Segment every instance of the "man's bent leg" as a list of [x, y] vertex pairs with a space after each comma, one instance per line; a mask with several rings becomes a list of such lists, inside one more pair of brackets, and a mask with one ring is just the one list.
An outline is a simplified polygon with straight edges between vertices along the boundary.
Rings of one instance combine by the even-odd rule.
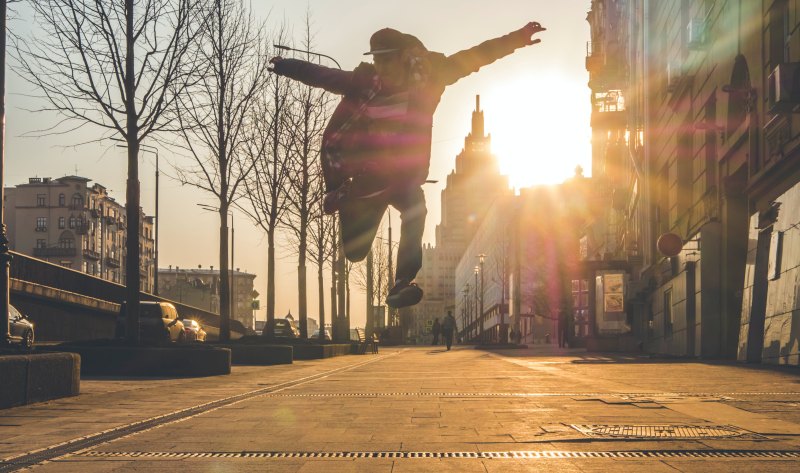
[[379, 225], [387, 206], [386, 200], [381, 199], [357, 199], [343, 204], [339, 210], [339, 215], [344, 253], [349, 261], [354, 262], [363, 260], [370, 251]]
[[396, 280], [402, 279], [410, 282], [415, 278], [422, 265], [422, 240], [427, 212], [423, 190], [419, 187], [415, 187], [393, 197], [390, 203], [399, 210], [401, 215], [401, 235], [398, 249], [396, 275]]

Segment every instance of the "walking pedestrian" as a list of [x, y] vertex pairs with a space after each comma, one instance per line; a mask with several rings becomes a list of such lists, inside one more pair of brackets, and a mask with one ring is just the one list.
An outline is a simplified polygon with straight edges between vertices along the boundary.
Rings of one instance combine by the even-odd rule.
[[439, 341], [439, 337], [441, 332], [441, 325], [438, 318], [436, 318], [433, 323], [432, 327], [433, 341], [433, 345], [438, 345]]
[[452, 311], [448, 311], [448, 313], [444, 320], [442, 324], [442, 330], [444, 338], [445, 343], [448, 351], [450, 350], [453, 342], [454, 331], [456, 327], [456, 323], [455, 319], [452, 314]]
[[530, 22], [520, 29], [449, 56], [427, 50], [418, 38], [390, 28], [379, 29], [370, 39], [370, 51], [364, 54], [373, 56], [373, 64], [362, 63], [352, 71], [328, 68], [307, 61], [275, 57], [270, 60], [272, 72], [343, 96], [323, 133], [321, 156], [325, 190], [324, 208], [328, 214], [338, 211], [344, 252], [349, 261], [362, 261], [370, 250], [378, 227], [389, 204], [399, 210], [402, 223], [394, 285], [388, 293], [386, 304], [394, 308], [416, 305], [422, 298], [422, 291], [413, 281], [422, 265], [422, 239], [427, 211], [422, 186], [428, 175], [431, 153], [431, 134], [434, 113], [447, 86], [520, 48], [539, 43], [533, 36], [545, 30], [538, 22]]
[[569, 325], [568, 310], [563, 307], [559, 309], [558, 317], [558, 346], [562, 348], [566, 347], [568, 343], [568, 329]]

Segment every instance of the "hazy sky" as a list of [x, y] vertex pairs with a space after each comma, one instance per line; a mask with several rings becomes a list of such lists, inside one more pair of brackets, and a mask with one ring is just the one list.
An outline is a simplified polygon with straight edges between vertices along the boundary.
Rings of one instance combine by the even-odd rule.
[[[494, 151], [514, 187], [561, 181], [571, 175], [578, 164], [590, 170], [590, 146], [588, 73], [584, 69], [585, 45], [590, 32], [585, 19], [591, 0], [493, 0], [407, 0], [403, 1], [331, 0], [311, 0], [307, 3], [295, 0], [252, 0], [252, 5], [270, 27], [285, 21], [300, 37], [306, 12], [310, 12], [317, 51], [335, 57], [346, 70], [364, 61], [370, 35], [381, 27], [392, 27], [419, 37], [429, 50], [450, 54], [524, 26], [529, 21], [538, 21], [549, 30], [538, 35], [543, 43], [520, 50], [447, 88], [434, 118], [432, 161], [429, 178], [440, 182], [426, 186], [429, 212], [424, 242], [434, 242], [434, 229], [440, 218], [440, 192], [468, 133], [476, 94], [481, 95], [481, 108], [485, 111], [486, 131], [492, 135]], [[30, 87], [11, 73], [8, 80], [5, 180], [6, 187], [22, 183], [30, 177], [59, 177], [76, 173], [105, 185], [119, 202], [124, 202], [125, 182], [125, 157], [122, 149], [92, 145], [74, 147], [101, 132], [88, 127], [73, 135], [32, 138], [23, 135], [55, 121], [58, 117], [31, 113]], [[215, 204], [210, 196], [170, 179], [168, 162], [181, 163], [165, 152], [161, 156], [161, 193], [160, 266], [218, 267], [218, 221], [215, 215], [201, 210], [195, 203]], [[236, 266], [258, 276], [255, 281], [263, 307], [266, 290], [266, 241], [262, 234], [240, 214], [236, 214]], [[297, 314], [296, 258], [285, 254], [278, 269], [276, 315]], [[154, 213], [154, 157], [145, 153], [140, 171], [143, 208], [148, 215]], [[356, 326], [364, 323], [364, 298], [354, 290], [351, 319]], [[318, 317], [314, 270], [309, 266], [309, 317]], [[27, 29], [33, 20], [23, 6], [9, 27], [18, 31]], [[256, 317], [265, 318], [263, 308]]]

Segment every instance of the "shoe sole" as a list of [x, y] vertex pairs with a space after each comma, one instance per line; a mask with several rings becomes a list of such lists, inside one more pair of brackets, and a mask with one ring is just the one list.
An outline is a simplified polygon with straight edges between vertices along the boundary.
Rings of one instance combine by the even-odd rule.
[[417, 287], [416, 291], [405, 290], [406, 294], [404, 297], [402, 293], [387, 297], [386, 302], [389, 307], [396, 309], [415, 305], [419, 303], [423, 296], [423, 291]]

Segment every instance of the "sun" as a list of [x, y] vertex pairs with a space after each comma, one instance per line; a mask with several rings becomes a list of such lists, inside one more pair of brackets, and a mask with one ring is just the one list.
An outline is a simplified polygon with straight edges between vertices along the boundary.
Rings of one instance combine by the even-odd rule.
[[581, 165], [588, 175], [591, 168], [591, 141], [589, 91], [585, 84], [559, 75], [535, 75], [531, 74], [500, 82], [481, 96], [482, 107], [485, 111], [485, 129], [492, 134], [492, 152], [497, 156], [501, 173], [508, 176], [512, 187], [517, 188], [540, 184], [553, 184], [562, 182], [574, 174], [576, 166]]

